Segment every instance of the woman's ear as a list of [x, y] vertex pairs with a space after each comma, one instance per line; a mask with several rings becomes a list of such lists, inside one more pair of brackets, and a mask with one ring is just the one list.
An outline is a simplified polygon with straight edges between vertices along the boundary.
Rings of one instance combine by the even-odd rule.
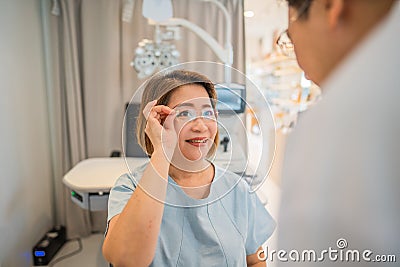
[[334, 29], [339, 23], [339, 22], [344, 10], [344, 0], [326, 0], [325, 5], [326, 10], [328, 17], [328, 25], [330, 29]]

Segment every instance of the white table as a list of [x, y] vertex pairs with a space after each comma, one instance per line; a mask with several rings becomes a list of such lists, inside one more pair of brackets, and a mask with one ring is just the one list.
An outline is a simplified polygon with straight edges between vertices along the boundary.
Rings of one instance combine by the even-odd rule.
[[108, 158], [92, 158], [81, 161], [70, 170], [63, 178], [63, 182], [67, 187], [71, 189], [71, 200], [84, 209], [87, 209], [93, 211], [107, 210], [108, 197], [110, 190], [118, 177], [125, 173], [127, 173], [134, 168], [143, 164], [149, 160], [148, 158]]

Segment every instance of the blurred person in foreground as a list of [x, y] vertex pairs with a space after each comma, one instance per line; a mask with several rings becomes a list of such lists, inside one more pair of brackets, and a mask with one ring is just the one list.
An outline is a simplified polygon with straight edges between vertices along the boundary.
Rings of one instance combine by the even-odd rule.
[[[279, 261], [276, 254], [273, 260], [285, 266], [339, 266], [343, 265], [378, 266], [398, 266], [400, 259], [400, 144], [398, 140], [400, 133], [400, 1], [392, 0], [287, 0], [289, 7], [288, 29], [277, 42], [285, 50], [293, 49], [299, 63], [308, 78], [322, 87], [323, 99], [311, 109], [300, 116], [298, 124], [289, 138], [286, 149], [282, 185], [282, 199], [279, 221], [279, 248], [285, 251]], [[379, 262], [380, 260], [393, 261], [396, 256], [397, 263]]]

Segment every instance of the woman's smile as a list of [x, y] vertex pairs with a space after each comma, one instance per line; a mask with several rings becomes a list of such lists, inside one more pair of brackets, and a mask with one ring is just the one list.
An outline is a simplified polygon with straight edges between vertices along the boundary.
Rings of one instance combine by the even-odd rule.
[[193, 138], [185, 140], [188, 143], [194, 146], [198, 147], [207, 145], [207, 141], [209, 141], [209, 138], [205, 137], [196, 137], [194, 138]]

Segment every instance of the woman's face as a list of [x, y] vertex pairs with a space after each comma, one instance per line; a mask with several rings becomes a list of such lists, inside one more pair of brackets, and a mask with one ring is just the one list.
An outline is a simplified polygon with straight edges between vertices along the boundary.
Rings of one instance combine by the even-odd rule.
[[178, 135], [178, 146], [174, 156], [175, 159], [193, 162], [194, 161], [204, 160], [212, 146], [214, 146], [214, 140], [217, 133], [217, 127], [216, 116], [214, 108], [212, 107], [211, 100], [206, 90], [203, 86], [195, 84], [187, 84], [189, 85], [184, 85], [174, 90], [169, 101], [168, 106], [176, 111], [174, 123], [175, 129]]

